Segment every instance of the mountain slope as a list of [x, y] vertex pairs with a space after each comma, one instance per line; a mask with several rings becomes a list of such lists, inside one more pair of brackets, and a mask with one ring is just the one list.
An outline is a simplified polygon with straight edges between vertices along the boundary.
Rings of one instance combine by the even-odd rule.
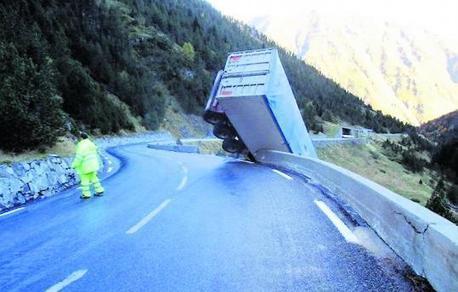
[[[445, 175], [447, 177], [456, 184], [458, 184], [458, 110], [424, 124], [420, 128], [420, 133], [437, 143], [437, 147], [434, 148], [432, 161], [437, 164], [442, 168]], [[458, 192], [455, 191], [453, 202], [458, 202]], [[458, 190], [456, 186], [454, 190]]]
[[432, 140], [440, 144], [445, 144], [452, 140], [458, 140], [458, 110], [450, 113], [428, 122], [420, 126], [419, 132]]
[[[112, 133], [124, 129], [134, 130], [136, 122], [149, 129], [155, 129], [163, 122], [168, 100], [176, 99], [187, 113], [200, 113], [217, 70], [222, 68], [228, 52], [232, 51], [278, 46], [262, 34], [247, 26], [223, 16], [203, 0], [178, 1], [174, 0], [79, 0], [61, 1], [20, 0], [1, 2], [0, 7], [0, 55], [4, 61], [0, 65], [0, 78], [7, 81], [0, 85], [0, 105], [8, 110], [5, 115], [0, 115], [0, 145], [6, 151], [20, 151], [52, 144], [60, 133], [70, 130], [86, 129], [98, 133]], [[366, 105], [357, 97], [345, 90], [313, 68], [280, 47], [280, 55], [304, 119], [312, 129], [319, 129], [322, 120], [341, 120], [371, 128], [377, 131], [403, 131], [406, 125], [391, 117], [385, 116]], [[28, 140], [35, 128], [39, 134]]]
[[398, 26], [392, 23], [362, 17], [349, 17], [312, 11], [296, 16], [266, 16], [253, 19], [251, 24], [280, 44], [294, 52], [303, 59], [375, 108], [415, 125], [431, 120], [458, 108], [458, 39], [444, 39], [420, 29]]

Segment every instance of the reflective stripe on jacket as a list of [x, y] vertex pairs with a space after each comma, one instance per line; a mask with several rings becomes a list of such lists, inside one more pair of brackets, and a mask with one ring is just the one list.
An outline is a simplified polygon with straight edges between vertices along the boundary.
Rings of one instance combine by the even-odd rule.
[[97, 150], [97, 146], [93, 142], [88, 139], [84, 139], [77, 144], [76, 149], [76, 154], [72, 164], [72, 168], [74, 168], [78, 173], [83, 174], [91, 173], [99, 170], [99, 164]]

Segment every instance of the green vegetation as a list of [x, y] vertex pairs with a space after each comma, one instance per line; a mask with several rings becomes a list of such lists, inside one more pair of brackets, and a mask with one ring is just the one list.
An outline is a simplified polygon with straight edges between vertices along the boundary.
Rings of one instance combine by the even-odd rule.
[[423, 150], [413, 146], [417, 145], [412, 141], [410, 136], [402, 138], [400, 142], [393, 142], [389, 140], [384, 141], [382, 145], [385, 151], [386, 155], [392, 159], [392, 160], [397, 161], [404, 165], [405, 167], [414, 172], [421, 172], [428, 164], [428, 155], [420, 151]]
[[419, 133], [431, 141], [433, 141], [438, 145], [435, 147], [424, 148], [432, 154], [432, 163], [436, 166], [442, 168], [444, 175], [456, 184], [458, 184], [458, 110], [454, 111], [437, 119], [431, 121], [423, 125], [419, 129]]
[[383, 142], [373, 140], [365, 145], [338, 145], [317, 149], [319, 158], [350, 170], [358, 174], [376, 182], [389, 189], [405, 197], [426, 206], [427, 201], [430, 197], [437, 183], [436, 178], [438, 175], [433, 171], [425, 169], [423, 172], [415, 172], [405, 167], [399, 162], [395, 161], [383, 146]]
[[458, 206], [458, 186], [456, 185], [447, 186], [442, 179], [440, 180], [433, 192], [431, 198], [427, 201], [426, 207], [446, 218], [458, 225], [458, 213], [455, 207], [452, 206]]
[[230, 156], [230, 154], [229, 154], [223, 150], [222, 149], [222, 140], [218, 141], [208, 141], [188, 142], [183, 143], [186, 145], [191, 145], [198, 146], [199, 150], [201, 154], [207, 154], [225, 156]]
[[[245, 25], [223, 16], [203, 0], [176, 1], [172, 0], [79, 0], [61, 1], [20, 0], [16, 1], [5, 1], [0, 4], [0, 75], [2, 82], [0, 89], [0, 103], [3, 111], [0, 123], [1, 149], [16, 152], [53, 145], [63, 133], [83, 129], [102, 134], [115, 133], [121, 130], [156, 129], [161, 125], [166, 114], [168, 100], [175, 98], [185, 113], [200, 114], [217, 70], [223, 67], [227, 53], [231, 51], [277, 46], [263, 35]], [[344, 90], [312, 67], [305, 64], [292, 54], [280, 48], [280, 55], [305, 120], [312, 130], [321, 130], [323, 121], [341, 120], [383, 131], [398, 132], [407, 126], [368, 107], [358, 98]]]
[[62, 157], [67, 157], [75, 154], [75, 147], [76, 143], [69, 137], [64, 136], [58, 138], [55, 144], [51, 147], [42, 147], [38, 150], [35, 150], [17, 154], [10, 152], [6, 153], [0, 150], [0, 163], [12, 163], [26, 161], [30, 161], [44, 158], [51, 154], [58, 155]]
[[324, 122], [323, 125], [323, 133], [329, 138], [339, 138], [337, 137], [342, 126], [341, 125], [330, 122]]
[[448, 219], [458, 224], [458, 142], [458, 111], [454, 111], [435, 120], [429, 122], [423, 125], [419, 128], [419, 132], [428, 139], [436, 143], [436, 147], [428, 147], [428, 145], [424, 145], [420, 148], [428, 152], [431, 156], [430, 167], [440, 171], [442, 175], [442, 179], [437, 185], [432, 195], [427, 204], [428, 208]]
[[410, 170], [416, 173], [435, 173], [435, 177], [441, 178], [435, 185], [434, 191], [427, 202], [426, 207], [430, 209], [453, 222], [458, 223], [458, 213], [456, 212], [458, 192], [457, 181], [458, 153], [458, 143], [456, 132], [453, 127], [451, 131], [442, 133], [442, 139], [437, 139], [439, 142], [437, 146], [433, 144], [426, 138], [420, 135], [415, 131], [411, 131], [408, 137], [404, 137], [401, 141], [394, 143], [387, 141], [383, 142], [383, 147], [393, 161], [398, 161]]
[[458, 184], [458, 139], [455, 139], [448, 142], [441, 143], [434, 149], [433, 154], [433, 158], [432, 156], [433, 163], [438, 164], [443, 169], [444, 175], [457, 184]]
[[211, 127], [209, 124], [202, 122], [202, 118], [199, 116], [191, 114], [185, 114], [181, 106], [174, 98], [170, 98], [167, 102], [167, 104], [164, 118], [160, 125], [160, 129], [166, 131], [170, 132], [174, 137], [179, 138], [202, 138], [207, 136], [211, 131]]
[[[453, 139], [446, 139], [447, 143], [435, 146], [427, 139], [412, 130], [409, 134], [397, 140], [385, 140], [375, 137], [371, 139], [367, 145], [338, 145], [317, 150], [320, 158], [348, 169], [372, 180], [403, 196], [421, 204], [458, 225], [458, 213], [456, 212], [458, 203], [457, 170], [456, 156], [458, 147], [450, 147], [450, 141], [457, 141]], [[451, 131], [450, 135], [455, 135]]]
[[61, 98], [57, 95], [57, 91], [53, 81], [55, 77], [52, 60], [48, 58], [43, 60], [41, 64], [36, 64], [29, 58], [23, 57], [13, 45], [0, 43], [0, 79], [3, 83], [0, 87], [0, 107], [2, 111], [0, 118], [0, 144], [3, 149], [17, 151], [23, 150], [25, 145], [34, 148], [38, 148], [56, 143], [57, 136], [61, 133], [60, 128], [63, 121], [63, 113], [61, 109]]

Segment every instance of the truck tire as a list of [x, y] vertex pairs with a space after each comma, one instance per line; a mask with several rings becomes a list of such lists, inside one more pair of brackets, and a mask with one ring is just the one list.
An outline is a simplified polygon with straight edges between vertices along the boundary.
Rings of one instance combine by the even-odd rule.
[[233, 153], [240, 153], [245, 149], [245, 145], [239, 140], [232, 138], [225, 138], [223, 142], [222, 147], [226, 152]]
[[251, 152], [247, 152], [249, 153], [246, 155], [247, 160], [252, 162], [256, 162], [256, 160], [254, 156]]
[[220, 113], [207, 110], [203, 115], [203, 119], [208, 123], [215, 125], [220, 122], [225, 122], [227, 118], [225, 114], [224, 113]]
[[217, 137], [221, 139], [234, 138], [235, 138], [236, 134], [235, 130], [234, 129], [229, 123], [225, 122], [219, 122], [214, 126], [213, 133], [216, 137]]

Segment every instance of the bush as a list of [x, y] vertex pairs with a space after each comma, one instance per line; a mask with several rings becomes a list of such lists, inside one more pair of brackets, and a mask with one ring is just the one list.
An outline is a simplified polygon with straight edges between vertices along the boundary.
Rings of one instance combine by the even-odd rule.
[[107, 94], [95, 80], [93, 80], [89, 73], [79, 62], [69, 59], [62, 59], [58, 65], [61, 75], [60, 84], [64, 99], [64, 110], [76, 119], [82, 122], [93, 129], [99, 129], [103, 135], [112, 132], [117, 132], [121, 129], [133, 129], [132, 123], [130, 123], [125, 110], [122, 108], [122, 104], [119, 104], [110, 99]]
[[63, 114], [61, 110], [61, 98], [57, 96], [55, 85], [55, 72], [52, 60], [48, 58], [45, 63], [40, 66], [36, 65], [31, 59], [20, 55], [14, 45], [0, 43], [0, 79], [2, 83], [0, 87], [0, 107], [2, 111], [0, 118], [0, 147], [7, 151], [22, 151], [26, 149], [39, 148], [52, 145], [56, 142], [58, 136], [62, 133], [63, 119]]
[[[452, 196], [452, 197], [456, 195], [456, 190], [455, 186], [450, 189], [448, 194], [446, 192], [446, 188], [442, 178], [438, 183], [430, 198], [428, 200], [426, 206], [429, 209], [445, 218], [457, 224], [458, 224], [458, 219], [451, 210], [445, 197]], [[457, 199], [456, 198], [451, 199]]]
[[146, 101], [145, 105], [148, 110], [144, 117], [143, 123], [146, 128], [153, 130], [157, 129], [164, 117], [165, 109], [165, 105], [166, 97], [168, 93], [166, 89], [162, 86], [158, 84], [153, 87], [153, 88], [151, 93]]
[[447, 199], [448, 199], [450, 203], [455, 204], [453, 205], [458, 206], [458, 185], [454, 184], [450, 189], [447, 194]]
[[449, 141], [445, 144], [440, 144], [436, 149], [433, 154], [432, 161], [437, 164], [441, 166], [447, 176], [456, 183], [458, 183], [458, 139]]
[[402, 152], [402, 164], [406, 166], [406, 167], [414, 172], [419, 172], [423, 170], [427, 163], [424, 159], [420, 158], [416, 155], [416, 151], [412, 149], [408, 149], [408, 150]]

